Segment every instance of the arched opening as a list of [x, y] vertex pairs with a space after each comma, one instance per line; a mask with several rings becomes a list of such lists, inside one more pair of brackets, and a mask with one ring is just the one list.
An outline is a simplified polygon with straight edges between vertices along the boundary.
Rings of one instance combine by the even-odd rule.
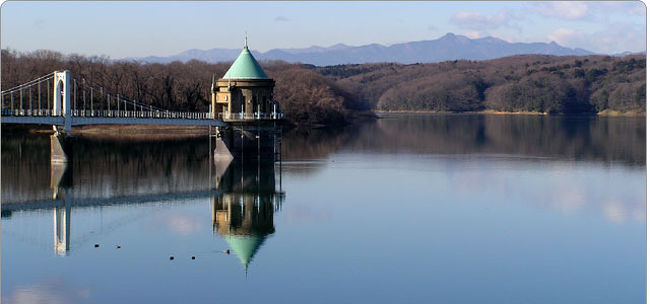
[[59, 109], [60, 111], [63, 107], [65, 95], [65, 89], [63, 81], [60, 80], [57, 85], [57, 89], [59, 93], [58, 97], [59, 99], [59, 104], [61, 108]]
[[53, 107], [52, 112], [53, 110], [53, 115], [58, 116], [63, 115], [62, 111], [64, 106], [65, 90], [65, 85], [63, 80], [57, 80], [54, 89], [54, 94]]

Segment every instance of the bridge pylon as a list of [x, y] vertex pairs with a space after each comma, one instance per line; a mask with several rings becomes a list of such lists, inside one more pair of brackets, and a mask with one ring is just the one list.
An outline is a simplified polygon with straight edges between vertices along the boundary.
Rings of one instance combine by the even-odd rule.
[[[72, 121], [72, 107], [70, 87], [70, 82], [71, 78], [69, 69], [62, 71], [54, 71], [53, 102], [53, 116], [64, 116], [64, 130], [67, 134], [71, 129]], [[57, 131], [55, 125], [54, 127], [55, 131]]]

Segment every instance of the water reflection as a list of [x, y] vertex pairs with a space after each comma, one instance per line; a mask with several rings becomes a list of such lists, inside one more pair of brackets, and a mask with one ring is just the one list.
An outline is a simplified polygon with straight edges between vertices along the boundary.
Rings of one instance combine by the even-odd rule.
[[209, 190], [213, 188], [210, 176], [209, 149], [207, 139], [168, 140], [156, 141], [104, 141], [81, 138], [75, 138], [72, 144], [75, 156], [67, 163], [50, 163], [50, 140], [48, 135], [38, 134], [30, 134], [26, 136], [2, 136], [2, 191], [3, 207], [20, 203], [29, 203], [35, 207], [40, 201], [45, 207], [53, 200], [63, 199], [67, 189], [71, 189], [77, 206], [81, 200], [92, 200], [96, 204], [95, 200], [104, 200], [106, 204], [129, 203], [128, 197], [139, 197], [138, 200], [150, 200], [163, 194], [178, 195]]
[[58, 207], [54, 208], [54, 216], [53, 220], [54, 224], [54, 250], [57, 255], [65, 256], [69, 253], [70, 249], [70, 228], [71, 224], [70, 220], [71, 212], [71, 207], [68, 202], [64, 207]]
[[[275, 166], [273, 162], [245, 162], [241, 160], [236, 160], [228, 166], [217, 182], [217, 188], [221, 193], [217, 196], [212, 198], [212, 214], [213, 230], [224, 238], [239, 259], [247, 275], [248, 266], [259, 249], [264, 243], [267, 237], [275, 232], [273, 221], [274, 213], [280, 210], [285, 193], [281, 189], [276, 189], [275, 172]], [[216, 162], [216, 168], [223, 167], [222, 163]]]
[[[55, 255], [67, 256], [75, 244], [71, 244], [71, 229], [74, 210], [81, 208], [91, 208], [120, 205], [158, 204], [162, 202], [176, 202], [180, 200], [207, 198], [212, 207], [212, 227], [214, 232], [223, 237], [240, 260], [246, 272], [253, 258], [268, 236], [274, 233], [273, 216], [281, 207], [284, 196], [281, 186], [281, 169], [276, 180], [276, 163], [268, 160], [214, 159], [209, 151], [207, 140], [193, 139], [180, 141], [130, 142], [100, 141], [82, 138], [75, 139], [73, 145], [75, 156], [67, 163], [50, 163], [41, 151], [48, 147], [48, 136], [34, 135], [26, 138], [9, 138], [3, 144], [2, 214], [4, 218], [10, 218], [14, 212], [52, 210], [53, 246]], [[90, 232], [76, 229], [77, 233], [84, 235]], [[15, 180], [11, 176], [21, 176]]]
[[[580, 160], [608, 163], [616, 162], [631, 165], [645, 165], [645, 147], [646, 135], [645, 118], [545, 116], [482, 115], [388, 115], [376, 121], [351, 126], [341, 130], [312, 130], [308, 131], [296, 130], [285, 134], [283, 141], [283, 160], [299, 160], [321, 158], [338, 151], [366, 152], [391, 154], [398, 153], [425, 154], [485, 154], [516, 155], [526, 157], [541, 157], [549, 159]], [[300, 171], [309, 172], [316, 168]]]
[[[618, 163], [634, 166], [645, 165], [645, 118], [614, 118], [476, 115], [418, 115], [412, 116], [387, 116], [377, 121], [352, 126], [338, 130], [294, 130], [285, 134], [282, 146], [282, 159], [289, 162], [308, 161], [286, 169], [293, 174], [312, 174], [324, 165], [328, 157], [336, 152], [373, 153], [391, 154], [400, 153], [445, 155], [472, 154], [486, 154], [519, 156], [530, 159], [541, 158], [548, 160], [578, 160], [605, 164]], [[12, 131], [3, 133], [2, 144], [2, 196], [4, 204], [32, 201], [48, 201], [63, 188], [82, 184], [75, 192], [75, 197], [100, 198], [194, 191], [211, 188], [212, 180], [204, 178], [213, 170], [207, 161], [210, 153], [206, 139], [139, 141], [103, 141], [79, 139], [74, 143], [75, 155], [68, 168], [50, 165], [50, 142], [47, 134], [23, 134]]]
[[645, 165], [645, 118], [638, 118], [549, 116], [447, 115], [436, 116], [388, 117], [381, 120], [375, 125], [366, 125], [370, 130], [361, 132], [376, 134], [357, 141], [355, 147], [370, 146], [382, 151], [393, 151], [397, 150], [420, 153], [464, 154], [475, 153], [503, 154], [575, 160], [584, 160], [602, 162], [618, 162], [636, 165]]
[[[135, 303], [213, 302], [214, 286], [221, 286], [223, 301], [311, 302], [326, 281], [331, 292], [320, 295], [323, 302], [336, 302], [342, 294], [359, 302], [400, 302], [405, 294], [414, 302], [428, 302], [433, 291], [441, 302], [559, 302], [566, 303], [635, 302], [644, 293], [645, 217], [644, 120], [547, 117], [430, 116], [392, 117], [339, 130], [284, 133], [282, 164], [212, 161], [207, 139], [126, 142], [78, 139], [73, 161], [62, 167], [49, 163], [49, 137], [36, 134], [21, 136], [2, 133], [2, 183], [3, 291], [3, 297], [11, 302], [32, 301]], [[289, 294], [268, 292], [298, 283], [302, 287]], [[394, 226], [397, 205], [410, 211]], [[390, 245], [396, 241], [416, 245], [410, 250]], [[477, 293], [464, 292], [469, 285], [476, 286]], [[248, 269], [256, 274], [242, 282]], [[220, 253], [230, 247], [231, 256]]]

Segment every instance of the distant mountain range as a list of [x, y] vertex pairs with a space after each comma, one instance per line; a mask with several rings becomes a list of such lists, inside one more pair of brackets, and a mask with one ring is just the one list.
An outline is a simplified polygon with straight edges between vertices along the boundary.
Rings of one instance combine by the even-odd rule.
[[[288, 62], [297, 62], [321, 66], [356, 63], [387, 62], [392, 62], [408, 64], [413, 63], [428, 63], [459, 59], [474, 60], [486, 60], [521, 54], [574, 55], [591, 55], [595, 53], [579, 48], [575, 49], [564, 47], [554, 42], [546, 43], [511, 43], [501, 39], [490, 37], [472, 39], [465, 36], [449, 33], [437, 39], [403, 43], [386, 46], [375, 44], [360, 46], [350, 46], [342, 44], [337, 44], [330, 47], [313, 46], [308, 48], [274, 49], [261, 53], [253, 50], [254, 56], [259, 60], [282, 60]], [[151, 56], [139, 58], [125, 58], [120, 60], [132, 60], [148, 63], [168, 63], [174, 61], [186, 62], [195, 59], [212, 63], [233, 61], [242, 49], [226, 49], [216, 48], [208, 50], [191, 49], [178, 54], [166, 57]], [[631, 52], [625, 52], [617, 55], [624, 55]]]

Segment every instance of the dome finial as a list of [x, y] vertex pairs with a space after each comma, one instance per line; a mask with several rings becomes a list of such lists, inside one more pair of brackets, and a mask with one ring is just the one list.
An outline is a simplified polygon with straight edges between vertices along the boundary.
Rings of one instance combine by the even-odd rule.
[[247, 31], [245, 31], [245, 48], [248, 48], [247, 39]]

